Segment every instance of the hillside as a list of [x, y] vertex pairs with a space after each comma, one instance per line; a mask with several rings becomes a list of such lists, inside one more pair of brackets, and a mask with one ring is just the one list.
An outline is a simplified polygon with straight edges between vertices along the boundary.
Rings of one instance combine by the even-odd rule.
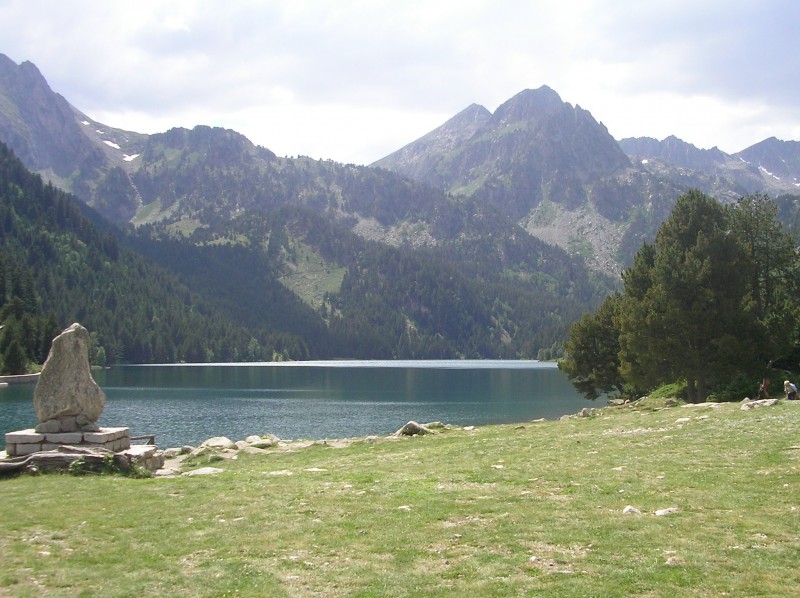
[[[90, 222], [72, 199], [28, 173], [5, 148], [3, 205], [6, 223], [1, 253], [31, 273], [35, 292], [44, 312], [52, 312], [59, 327], [78, 320], [94, 332], [108, 362], [228, 361], [344, 357], [373, 358], [530, 357], [558, 346], [570, 322], [604, 296], [603, 286], [558, 251], [524, 235], [504, 239], [497, 250], [474, 236], [427, 249], [393, 247], [367, 240], [305, 208], [283, 208], [264, 217], [248, 217], [198, 229], [187, 238], [163, 233], [169, 225], [146, 225], [126, 236], [95, 214]], [[476, 225], [458, 219], [459, 210], [441, 219], [457, 232], [472, 232]], [[458, 266], [470, 255], [470, 268]], [[217, 242], [226, 239], [241, 239], [238, 243]]]
[[[304, 357], [287, 346], [300, 344], [262, 324], [246, 328], [230, 318], [222, 317], [212, 301], [205, 300], [179, 282], [174, 275], [144, 259], [130, 248], [121, 233], [74, 198], [42, 182], [39, 176], [28, 172], [5, 145], [0, 145], [0, 260], [14, 266], [3, 268], [5, 283], [1, 300], [5, 327], [2, 333], [2, 348], [15, 338], [26, 344], [28, 359], [42, 363], [49, 349], [49, 340], [69, 323], [77, 321], [85, 325], [93, 334], [93, 361], [100, 363], [228, 360], [237, 355], [247, 356], [248, 347], [257, 351], [250, 359], [272, 358], [276, 353], [289, 357]], [[17, 279], [23, 284], [8, 284]]]

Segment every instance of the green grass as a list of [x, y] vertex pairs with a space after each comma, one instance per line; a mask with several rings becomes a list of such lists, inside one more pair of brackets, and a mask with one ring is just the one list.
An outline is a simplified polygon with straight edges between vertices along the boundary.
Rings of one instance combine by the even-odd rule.
[[[736, 403], [713, 408], [679, 407], [640, 410], [634, 405], [602, 410], [594, 417], [450, 431], [412, 439], [357, 441], [341, 449], [324, 444], [213, 463], [226, 471], [216, 476], [140, 479], [109, 476], [29, 475], [0, 480], [3, 503], [1, 544], [0, 595], [23, 596], [592, 596], [793, 596], [800, 585], [800, 403], [785, 403], [744, 413]], [[677, 513], [656, 517], [656, 509], [677, 508]], [[623, 514], [626, 504], [641, 510], [641, 514]]]

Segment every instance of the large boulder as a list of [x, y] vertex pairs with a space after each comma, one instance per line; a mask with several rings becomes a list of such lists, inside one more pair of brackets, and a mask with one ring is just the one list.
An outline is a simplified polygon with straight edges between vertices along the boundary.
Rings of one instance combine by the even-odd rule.
[[89, 332], [80, 324], [74, 323], [53, 340], [50, 352], [44, 365], [34, 393], [34, 409], [39, 422], [37, 430], [56, 432], [64, 431], [65, 427], [76, 428], [84, 431], [97, 429], [97, 421], [105, 407], [105, 395], [92, 377], [88, 359], [90, 340]]

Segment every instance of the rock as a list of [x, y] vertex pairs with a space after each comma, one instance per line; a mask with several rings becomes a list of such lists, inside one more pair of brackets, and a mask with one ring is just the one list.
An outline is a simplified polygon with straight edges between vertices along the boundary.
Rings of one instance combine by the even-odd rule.
[[671, 567], [674, 566], [680, 566], [684, 564], [684, 560], [679, 557], [668, 557], [665, 562], [664, 564]]
[[638, 509], [632, 506], [632, 505], [628, 505], [622, 510], [623, 514], [640, 515], [642, 515], [642, 512]]
[[222, 449], [231, 449], [236, 448], [235, 445], [229, 438], [223, 436], [221, 437], [213, 437], [208, 439], [202, 443], [199, 448]]
[[260, 436], [256, 435], [251, 435], [247, 437], [246, 436], [245, 440], [248, 444], [252, 445], [257, 442], [259, 442], [263, 439]]
[[50, 433], [59, 433], [61, 430], [61, 424], [60, 420], [56, 419], [52, 419], [39, 423], [35, 428], [37, 432], [45, 434]]
[[655, 515], [660, 517], [675, 514], [679, 512], [679, 509], [675, 507], [669, 507], [671, 508], [660, 509], [655, 511]]
[[778, 403], [778, 399], [764, 399], [760, 400], [752, 400], [742, 404], [740, 408], [742, 410], [750, 410], [763, 407], [773, 406]]
[[410, 421], [407, 423], [395, 433], [395, 436], [406, 436], [423, 435], [428, 434], [433, 432], [429, 428], [414, 421]]
[[207, 475], [213, 475], [225, 472], [223, 469], [212, 467], [203, 467], [198, 469], [183, 473], [182, 476], [189, 477]]
[[258, 440], [254, 441], [250, 443], [250, 447], [260, 449], [264, 449], [271, 448], [275, 443], [271, 440], [267, 438], [260, 438], [259, 436]]
[[74, 323], [53, 340], [50, 352], [44, 365], [35, 390], [33, 400], [35, 413], [41, 426], [53, 427], [52, 420], [57, 421], [59, 428], [56, 432], [65, 431], [62, 426], [73, 427], [84, 430], [94, 427], [105, 406], [105, 395], [92, 377], [89, 365], [88, 354], [90, 339], [89, 332], [80, 324]]
[[180, 448], [168, 448], [163, 451], [164, 453], [164, 457], [167, 459], [172, 459], [177, 457], [182, 454]]
[[167, 478], [176, 477], [182, 474], [181, 473], [180, 470], [173, 468], [168, 467], [164, 467], [155, 471], [154, 474], [155, 477], [162, 477]]

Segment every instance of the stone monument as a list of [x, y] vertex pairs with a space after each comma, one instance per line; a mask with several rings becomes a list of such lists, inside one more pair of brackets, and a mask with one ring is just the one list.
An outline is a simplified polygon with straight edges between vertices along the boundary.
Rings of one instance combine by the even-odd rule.
[[87, 330], [76, 322], [66, 329], [53, 340], [50, 352], [44, 365], [34, 393], [33, 403], [38, 422], [35, 428], [5, 434], [6, 450], [10, 457], [28, 455], [42, 451], [53, 451], [65, 446], [116, 451], [124, 451], [131, 448], [129, 431], [128, 427], [110, 428], [100, 428], [97, 423], [105, 405], [105, 395], [92, 377], [88, 359], [90, 336]]
[[80, 324], [74, 323], [53, 340], [50, 352], [44, 365], [34, 393], [33, 402], [35, 412], [39, 422], [34, 431], [42, 433], [74, 432], [78, 431], [93, 432], [100, 431], [97, 422], [105, 406], [105, 394], [92, 378], [88, 357], [90, 342], [89, 332]]

